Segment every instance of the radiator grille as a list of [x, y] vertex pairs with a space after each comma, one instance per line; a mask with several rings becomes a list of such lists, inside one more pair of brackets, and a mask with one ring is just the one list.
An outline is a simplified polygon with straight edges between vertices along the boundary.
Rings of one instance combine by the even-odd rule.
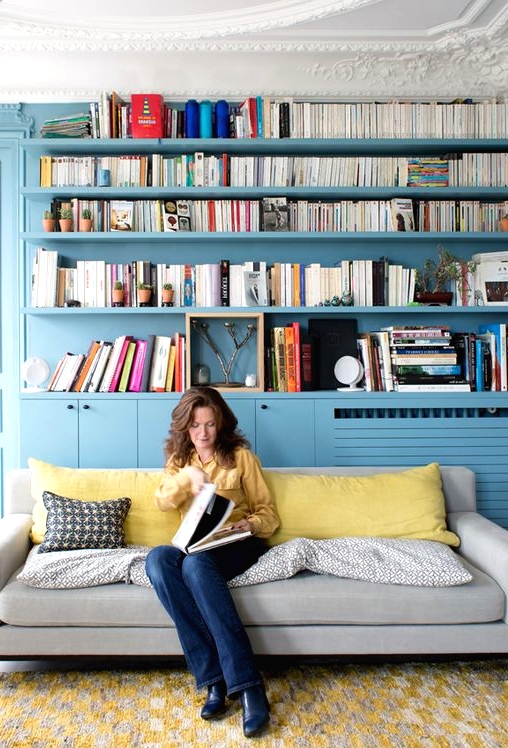
[[508, 528], [508, 408], [496, 408], [452, 407], [362, 408], [334, 408], [332, 450], [326, 457], [335, 465], [405, 465], [409, 467], [436, 461], [442, 464], [460, 464], [471, 468], [477, 475], [478, 506], [479, 512]]

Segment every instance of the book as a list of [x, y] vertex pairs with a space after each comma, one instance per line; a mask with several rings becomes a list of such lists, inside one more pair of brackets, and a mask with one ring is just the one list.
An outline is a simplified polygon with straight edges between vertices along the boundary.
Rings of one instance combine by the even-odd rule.
[[136, 93], [131, 95], [131, 133], [133, 138], [163, 138], [164, 105], [164, 101], [162, 95], [153, 93], [149, 94]]
[[133, 215], [134, 205], [133, 201], [119, 200], [110, 200], [110, 231], [133, 231]]
[[390, 206], [392, 226], [392, 231], [400, 231], [407, 232], [415, 230], [415, 225], [413, 205], [412, 199], [398, 198], [393, 198], [390, 202]]
[[166, 382], [171, 346], [171, 338], [168, 336], [157, 335], [155, 338], [148, 384], [148, 391], [153, 392], [164, 392], [166, 387]]
[[251, 306], [268, 306], [268, 300], [267, 277], [266, 269], [243, 269], [244, 305], [248, 307]]
[[261, 227], [263, 231], [275, 231], [280, 232], [289, 230], [289, 216], [288, 211], [287, 198], [283, 197], [271, 197], [262, 199]]
[[479, 333], [483, 335], [490, 334], [493, 338], [491, 336], [491, 350], [493, 374], [493, 389], [497, 391], [508, 391], [508, 385], [507, 341], [507, 327], [506, 323], [498, 323], [490, 322], [480, 324], [478, 329]]
[[234, 508], [234, 502], [216, 493], [216, 486], [212, 483], [205, 483], [201, 491], [193, 499], [177, 531], [172, 539], [172, 544], [187, 554], [195, 553], [242, 539], [251, 535], [251, 531], [243, 531], [233, 530], [231, 525], [226, 525], [227, 520]]

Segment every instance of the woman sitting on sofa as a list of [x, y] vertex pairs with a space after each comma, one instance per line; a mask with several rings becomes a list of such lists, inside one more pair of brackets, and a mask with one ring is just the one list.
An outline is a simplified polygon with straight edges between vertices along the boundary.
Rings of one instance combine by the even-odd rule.
[[251, 645], [235, 607], [227, 582], [254, 564], [266, 549], [261, 539], [269, 537], [279, 525], [279, 518], [262, 473], [260, 462], [239, 430], [237, 419], [218, 391], [209, 387], [193, 387], [186, 391], [173, 411], [170, 432], [165, 447], [166, 464], [164, 477], [156, 495], [157, 504], [162, 511], [178, 507], [184, 514], [194, 496], [199, 493], [205, 482], [214, 482], [218, 493], [232, 500], [236, 505], [230, 517], [235, 528], [253, 532], [246, 539], [191, 555], [186, 554], [172, 546], [159, 546], [151, 550], [146, 561], [146, 571], [162, 604], [175, 623], [186, 660], [199, 688], [207, 686], [209, 694], [201, 711], [202, 719], [213, 719], [226, 712], [226, 697], [240, 697], [243, 710], [243, 730], [247, 737], [259, 734], [269, 722], [269, 708], [262, 677], [257, 667]]

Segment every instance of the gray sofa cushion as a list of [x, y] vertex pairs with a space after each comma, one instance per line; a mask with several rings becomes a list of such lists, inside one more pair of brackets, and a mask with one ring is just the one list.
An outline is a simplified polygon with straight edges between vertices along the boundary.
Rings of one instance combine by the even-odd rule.
[[[290, 579], [234, 589], [232, 593], [243, 621], [248, 625], [271, 625], [396, 624], [423, 624], [482, 623], [499, 620], [504, 615], [505, 599], [501, 588], [485, 574], [463, 561], [475, 578], [467, 585], [443, 588], [429, 588], [373, 583], [303, 572]], [[152, 589], [122, 583], [82, 589], [54, 590], [31, 588], [16, 579], [17, 571], [0, 595], [0, 619], [7, 623], [24, 626], [173, 626]]]

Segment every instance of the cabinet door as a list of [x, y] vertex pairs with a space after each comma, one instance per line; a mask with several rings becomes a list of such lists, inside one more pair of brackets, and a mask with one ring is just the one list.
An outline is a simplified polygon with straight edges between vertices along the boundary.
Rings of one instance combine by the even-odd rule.
[[264, 399], [260, 398], [257, 402], [256, 413], [256, 451], [265, 467], [294, 466], [315, 466], [314, 433], [314, 401], [309, 399], [301, 400]]
[[135, 400], [124, 400], [106, 401], [94, 398], [79, 401], [79, 466], [86, 468], [131, 468], [137, 466], [137, 404]]
[[253, 450], [256, 450], [256, 427], [255, 400], [251, 399], [235, 398], [228, 398], [227, 393], [224, 397], [229, 406], [233, 411], [238, 420], [238, 427], [249, 441]]
[[34, 398], [21, 400], [20, 409], [21, 418], [20, 441], [21, 467], [27, 467], [27, 458], [32, 457], [61, 466], [72, 467], [79, 467], [78, 432], [78, 421], [79, 413], [77, 400], [61, 399], [40, 399]]
[[164, 443], [168, 435], [172, 411], [179, 399], [169, 400], [165, 398], [159, 401], [155, 400], [139, 400], [138, 405], [138, 464], [140, 468], [164, 468], [164, 457], [163, 453]]

